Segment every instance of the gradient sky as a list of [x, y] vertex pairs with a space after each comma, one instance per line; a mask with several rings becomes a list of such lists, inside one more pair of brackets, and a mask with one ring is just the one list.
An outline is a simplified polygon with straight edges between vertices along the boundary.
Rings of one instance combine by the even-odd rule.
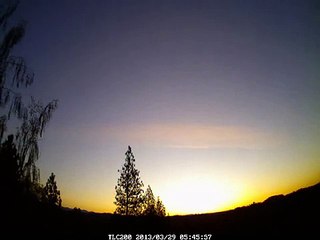
[[316, 183], [320, 180], [320, 16], [320, 5], [315, 1], [113, 1], [49, 1], [31, 0], [22, 1], [15, 15], [15, 20], [24, 19], [28, 22], [26, 35], [23, 41], [15, 50], [15, 54], [23, 56], [36, 75], [35, 84], [27, 91], [46, 102], [55, 98], [59, 99], [59, 107], [40, 142], [41, 154], [38, 164], [41, 170], [42, 184], [53, 171], [62, 192], [63, 206], [74, 207], [100, 212], [114, 212], [114, 190], [128, 145], [132, 147], [144, 186], [151, 185], [155, 195], [160, 196], [170, 214], [213, 212], [261, 201], [271, 195], [289, 192]]

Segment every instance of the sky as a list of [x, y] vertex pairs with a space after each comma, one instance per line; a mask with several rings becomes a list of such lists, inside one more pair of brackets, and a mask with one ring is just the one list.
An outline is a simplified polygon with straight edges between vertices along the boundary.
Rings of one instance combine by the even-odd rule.
[[41, 156], [37, 163], [41, 171], [41, 183], [45, 183], [51, 172], [55, 173], [58, 186], [62, 193], [63, 206], [99, 212], [111, 212], [115, 210], [114, 199], [116, 182], [129, 144], [132, 148], [144, 187], [150, 185], [155, 195], [160, 197], [170, 215], [221, 211], [263, 200], [272, 195], [283, 194], [317, 183], [320, 179], [320, 27], [320, 5], [315, 1], [174, 1], [110, 1], [84, 0], [50, 1], [30, 0], [21, 2], [12, 21], [27, 20], [27, 30], [24, 39], [14, 50], [15, 55], [23, 56], [35, 74], [35, 83], [25, 92], [39, 98], [45, 103], [53, 99], [59, 99], [59, 105], [40, 142]]

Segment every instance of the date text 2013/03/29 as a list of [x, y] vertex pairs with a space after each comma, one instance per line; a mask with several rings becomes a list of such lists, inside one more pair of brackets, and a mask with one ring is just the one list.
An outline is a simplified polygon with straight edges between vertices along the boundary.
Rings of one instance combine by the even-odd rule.
[[109, 234], [108, 236], [108, 240], [211, 240], [212, 236], [212, 234], [178, 234], [180, 235], [172, 234], [136, 234], [133, 236], [130, 234]]

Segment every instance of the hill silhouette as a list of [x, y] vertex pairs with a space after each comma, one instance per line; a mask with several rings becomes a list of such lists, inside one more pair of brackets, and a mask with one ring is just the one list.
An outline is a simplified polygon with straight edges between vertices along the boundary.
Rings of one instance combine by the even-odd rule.
[[320, 212], [320, 182], [316, 185], [296, 191], [287, 195], [278, 195], [270, 197], [261, 203], [255, 203], [249, 206], [243, 207], [239, 207], [233, 210], [217, 213], [174, 217], [167, 219], [176, 231], [184, 232], [199, 233], [211, 232], [217, 237], [260, 237], [273, 237], [304, 236], [311, 235], [317, 231], [319, 222], [318, 220]]
[[[227, 211], [214, 213], [179, 216], [172, 216], [163, 218], [159, 217], [133, 216], [123, 216], [114, 214], [89, 212], [78, 209], [54, 208], [38, 203], [26, 203], [18, 209], [14, 209], [10, 218], [11, 222], [16, 218], [17, 222], [13, 227], [20, 231], [12, 231], [12, 226], [7, 226], [10, 231], [10, 235], [20, 236], [26, 237], [32, 228], [36, 227], [36, 231], [31, 234], [33, 238], [36, 238], [38, 232], [40, 238], [47, 238], [42, 236], [48, 236], [52, 237], [74, 239], [108, 239], [108, 235], [120, 233], [143, 234], [149, 233], [154, 234], [177, 234], [177, 240], [181, 234], [212, 234], [212, 239], [223, 239], [234, 237], [258, 238], [281, 237], [286, 239], [299, 236], [304, 237], [318, 233], [320, 206], [320, 183], [313, 186], [307, 187], [286, 195], [278, 195], [270, 197], [261, 203], [257, 203]], [[24, 225], [19, 225], [20, 221]], [[136, 235], [132, 235], [134, 240]]]

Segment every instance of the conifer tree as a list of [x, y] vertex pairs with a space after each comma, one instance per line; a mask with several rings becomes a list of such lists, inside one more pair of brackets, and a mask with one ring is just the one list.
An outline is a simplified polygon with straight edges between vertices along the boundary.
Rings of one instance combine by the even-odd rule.
[[126, 155], [125, 162], [121, 170], [117, 170], [120, 172], [120, 177], [115, 188], [116, 194], [114, 203], [117, 207], [115, 213], [123, 215], [140, 215], [142, 214], [144, 198], [143, 197], [143, 183], [139, 176], [140, 172], [136, 169], [135, 164], [135, 159], [130, 146], [128, 146], [128, 151], [124, 154]]
[[146, 215], [153, 216], [151, 215], [156, 215], [156, 212], [155, 207], [156, 203], [155, 200], [154, 195], [150, 186], [149, 184], [147, 189], [144, 200], [144, 209], [143, 214]]
[[55, 180], [55, 176], [54, 173], [51, 173], [50, 177], [48, 179], [45, 187], [44, 188], [44, 192], [43, 201], [44, 201], [53, 206], [56, 206], [61, 207], [62, 200], [60, 195], [60, 191], [58, 189], [57, 184]]
[[155, 205], [155, 211], [157, 216], [164, 217], [166, 216], [166, 211], [164, 206], [162, 202], [159, 197], [158, 195], [157, 200], [157, 201]]

